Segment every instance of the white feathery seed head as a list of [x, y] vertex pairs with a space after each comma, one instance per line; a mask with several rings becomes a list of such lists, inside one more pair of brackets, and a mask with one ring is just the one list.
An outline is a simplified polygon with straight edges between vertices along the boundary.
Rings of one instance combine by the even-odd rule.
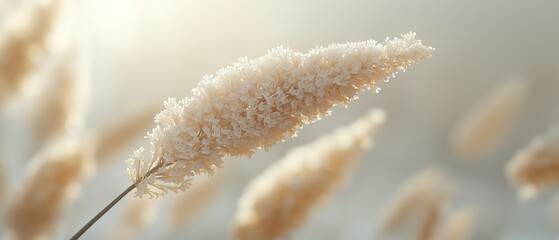
[[518, 151], [506, 166], [506, 173], [510, 182], [516, 188], [521, 199], [529, 199], [535, 197], [542, 188], [559, 183], [559, 125], [552, 128], [544, 134], [536, 137], [524, 148]]
[[414, 63], [430, 57], [433, 48], [423, 45], [421, 41], [415, 39], [415, 33], [407, 33], [398, 38], [380, 43], [373, 40], [340, 44], [333, 44], [327, 47], [318, 47], [306, 53], [298, 53], [282, 46], [271, 50], [265, 56], [252, 60], [243, 58], [229, 66], [218, 71], [215, 75], [205, 76], [198, 86], [192, 90], [192, 96], [181, 100], [169, 99], [165, 102], [165, 109], [156, 116], [156, 127], [147, 134], [151, 144], [150, 154], [145, 154], [143, 148], [138, 148], [127, 162], [129, 176], [137, 186], [136, 195], [162, 196], [169, 191], [183, 191], [189, 187], [193, 176], [203, 174], [211, 175], [216, 168], [221, 168], [223, 156], [251, 156], [257, 149], [267, 149], [289, 136], [293, 136], [304, 124], [316, 121], [330, 113], [332, 107], [338, 104], [347, 105], [359, 93], [368, 89], [377, 87], [377, 82], [387, 80]]
[[331, 193], [334, 188], [340, 184], [363, 151], [371, 145], [371, 134], [377, 130], [385, 121], [385, 113], [381, 110], [372, 110], [365, 116], [349, 126], [335, 130], [332, 134], [324, 136], [309, 145], [298, 147], [289, 152], [283, 159], [275, 163], [248, 185], [239, 201], [233, 228], [235, 239], [276, 239], [286, 236], [289, 232], [302, 224], [306, 219], [308, 212], [316, 205], [324, 201]]

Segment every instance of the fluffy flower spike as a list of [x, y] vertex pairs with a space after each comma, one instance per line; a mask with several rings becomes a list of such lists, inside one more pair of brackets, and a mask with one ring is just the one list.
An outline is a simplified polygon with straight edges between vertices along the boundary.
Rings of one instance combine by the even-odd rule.
[[193, 176], [203, 174], [211, 175], [215, 168], [221, 168], [223, 156], [251, 156], [257, 149], [267, 149], [289, 136], [293, 136], [304, 124], [316, 121], [329, 114], [332, 107], [339, 104], [348, 104], [358, 93], [377, 86], [377, 82], [387, 80], [414, 63], [430, 57], [433, 49], [422, 44], [420, 40], [415, 40], [415, 33], [410, 33], [398, 38], [381, 43], [372, 40], [318, 47], [306, 53], [295, 52], [285, 47], [280, 47], [270, 50], [265, 56], [252, 60], [243, 57], [237, 62], [218, 71], [215, 75], [205, 76], [198, 86], [192, 90], [192, 96], [182, 100], [170, 99], [165, 102], [165, 109], [155, 117], [157, 126], [147, 135], [151, 142], [151, 153], [145, 156], [141, 147], [127, 162], [130, 177], [137, 187], [136, 195], [162, 196], [169, 191], [183, 191], [189, 187]]

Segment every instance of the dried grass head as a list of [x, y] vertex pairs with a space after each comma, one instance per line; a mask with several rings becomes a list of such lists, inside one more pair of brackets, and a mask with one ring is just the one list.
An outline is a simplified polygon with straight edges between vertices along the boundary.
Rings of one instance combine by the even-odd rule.
[[343, 182], [360, 155], [369, 147], [372, 141], [371, 136], [385, 121], [385, 113], [381, 110], [374, 110], [348, 127], [339, 128], [329, 135], [324, 136], [305, 146], [295, 148], [279, 161], [270, 166], [266, 171], [250, 182], [239, 201], [233, 227], [234, 234], [236, 239], [280, 239], [299, 226], [305, 221], [311, 209], [325, 201], [339, 184]]
[[76, 134], [83, 128], [88, 94], [87, 93], [87, 84], [83, 61], [80, 56], [77, 49], [70, 49], [55, 66], [50, 80], [35, 98], [31, 116], [31, 123], [37, 138], [40, 142], [47, 141], [58, 138], [67, 134]]
[[536, 196], [540, 190], [548, 186], [559, 183], [559, 127], [554, 127], [544, 134], [536, 137], [524, 148], [519, 150], [508, 163], [506, 169], [506, 173], [511, 184], [517, 189], [519, 196], [524, 199], [528, 199]]
[[193, 188], [188, 191], [179, 194], [175, 200], [172, 208], [171, 217], [172, 224], [174, 229], [178, 230], [189, 222], [188, 221], [193, 219], [208, 207], [219, 190], [224, 178], [223, 171], [216, 175], [218, 176], [198, 181], [204, 181], [199, 183]]
[[29, 5], [9, 17], [4, 23], [3, 27], [0, 32], [0, 103], [2, 103], [9, 97], [15, 93], [23, 90], [27, 87], [30, 74], [36, 70], [39, 61], [39, 57], [48, 51], [48, 41], [52, 34], [53, 28], [57, 22], [57, 18], [62, 4], [62, 0], [32, 0]]
[[35, 156], [28, 166], [23, 186], [19, 187], [20, 192], [16, 196], [7, 213], [7, 224], [13, 235], [18, 239], [35, 239], [50, 236], [54, 231], [58, 218], [65, 206], [67, 200], [77, 196], [79, 192], [79, 182], [85, 178], [92, 175], [94, 170], [94, 163], [90, 146], [86, 140], [71, 138], [66, 138], [58, 141]]
[[498, 86], [489, 94], [479, 102], [469, 111], [462, 117], [453, 130], [451, 138], [454, 150], [461, 155], [468, 157], [473, 157], [484, 153], [488, 151], [503, 137], [507, 129], [512, 123], [523, 104], [527, 94], [527, 84], [523, 79], [515, 78], [505, 82]]
[[223, 156], [251, 156], [257, 149], [267, 149], [288, 137], [294, 135], [304, 124], [316, 121], [330, 114], [333, 107], [339, 104], [347, 105], [359, 93], [371, 88], [376, 88], [378, 82], [387, 80], [400, 71], [419, 61], [430, 57], [433, 49], [415, 38], [415, 33], [409, 33], [397, 38], [380, 43], [373, 40], [341, 44], [333, 44], [327, 47], [318, 47], [306, 53], [300, 53], [284, 47], [280, 47], [270, 50], [267, 55], [253, 60], [243, 58], [230, 66], [220, 70], [214, 75], [206, 76], [192, 92], [192, 96], [179, 101], [171, 99], [165, 102], [165, 109], [155, 117], [157, 126], [147, 135], [151, 142], [151, 150], [149, 154], [144, 154], [144, 148], [138, 148], [127, 161], [129, 176], [136, 186], [138, 196], [147, 195], [154, 197], [162, 196], [169, 191], [183, 191], [191, 186], [192, 176], [206, 174], [211, 175], [216, 168], [221, 168]]
[[550, 200], [549, 207], [549, 215], [555, 226], [559, 226], [559, 194], [557, 194]]
[[5, 165], [2, 158], [0, 158], [0, 209], [2, 209], [4, 202], [5, 194], [7, 186], [6, 181], [7, 181], [6, 176], [6, 174], [5, 169], [6, 171]]
[[395, 232], [410, 218], [415, 214], [419, 212], [425, 212], [425, 217], [422, 221], [422, 225], [419, 229], [418, 239], [424, 239], [432, 236], [433, 230], [438, 222], [441, 213], [447, 205], [450, 198], [453, 194], [455, 190], [454, 184], [447, 178], [443, 170], [438, 167], [430, 167], [419, 172], [407, 179], [398, 189], [395, 195], [391, 197], [381, 216], [379, 229], [382, 234], [390, 234]]
[[462, 208], [452, 212], [449, 216], [446, 217], [442, 225], [437, 232], [436, 240], [445, 240], [449, 239], [456, 240], [466, 240], [471, 239], [474, 231], [476, 221], [478, 214], [478, 210], [473, 207], [469, 207], [465, 208]]

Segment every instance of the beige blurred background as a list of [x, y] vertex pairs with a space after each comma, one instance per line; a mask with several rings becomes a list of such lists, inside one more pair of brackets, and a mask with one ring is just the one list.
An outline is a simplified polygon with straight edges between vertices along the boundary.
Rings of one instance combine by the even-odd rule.
[[[371, 108], [378, 107], [387, 110], [388, 122], [376, 137], [373, 149], [365, 154], [346, 185], [338, 190], [326, 205], [312, 212], [307, 222], [288, 239], [373, 239], [377, 233], [376, 227], [382, 207], [401, 182], [417, 171], [432, 165], [443, 166], [458, 186], [451, 206], [476, 206], [480, 212], [473, 239], [551, 239], [559, 235], [558, 227], [549, 216], [548, 202], [558, 189], [548, 189], [535, 199], [524, 203], [518, 201], [504, 174], [504, 166], [511, 157], [533, 137], [559, 121], [559, 14], [559, 3], [555, 1], [375, 1], [337, 0], [287, 1], [97, 0], [81, 0], [76, 2], [81, 25], [87, 40], [89, 61], [90, 93], [86, 126], [93, 130], [163, 102], [166, 97], [186, 97], [203, 75], [211, 74], [242, 56], [254, 58], [265, 54], [268, 49], [281, 45], [300, 51], [331, 43], [375, 39], [381, 41], [413, 30], [425, 44], [436, 47], [433, 58], [414, 66], [387, 83], [382, 83], [380, 93], [366, 92], [347, 108], [337, 107], [331, 116], [304, 128], [295, 139], [290, 139], [266, 152], [261, 151], [251, 159], [227, 160], [222, 172], [224, 180], [210, 206], [181, 230], [174, 232], [169, 229], [169, 207], [172, 196], [161, 199], [160, 211], [154, 224], [140, 234], [140, 239], [229, 239], [231, 222], [235, 212], [237, 200], [248, 181], [295, 146], [307, 143], [336, 127], [348, 124]], [[450, 149], [450, 132], [456, 123], [474, 104], [502, 82], [514, 76], [522, 76], [528, 83], [528, 97], [519, 114], [501, 140], [486, 153], [471, 161], [465, 161]], [[134, 148], [146, 143], [140, 135], [137, 141], [121, 151], [113, 164], [100, 167], [96, 176], [83, 185], [80, 197], [65, 211], [55, 239], [66, 239], [129, 184], [124, 161]], [[0, 153], [6, 159], [10, 185], [16, 184], [34, 150], [28, 143], [32, 137], [23, 120], [28, 104], [24, 101], [10, 105], [9, 112], [0, 121]], [[85, 234], [82, 239], [106, 239], [120, 219], [123, 208], [120, 203]], [[0, 6], [2, 16], [18, 5], [18, 0], [3, 0]]]

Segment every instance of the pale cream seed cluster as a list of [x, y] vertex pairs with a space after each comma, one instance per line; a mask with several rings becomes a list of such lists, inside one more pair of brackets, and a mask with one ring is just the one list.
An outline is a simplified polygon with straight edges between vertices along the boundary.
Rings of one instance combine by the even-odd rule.
[[189, 187], [193, 176], [201, 174], [212, 174], [215, 168], [221, 168], [223, 156], [251, 156], [257, 149], [266, 149], [289, 136], [293, 136], [306, 123], [313, 122], [330, 113], [331, 108], [338, 104], [348, 104], [360, 92], [376, 87], [378, 81], [387, 80], [417, 61], [430, 57], [433, 49], [422, 44], [420, 40], [416, 40], [413, 32], [381, 43], [372, 40], [341, 44], [333, 44], [327, 47], [318, 47], [306, 53], [295, 52], [285, 47], [280, 47], [270, 50], [265, 56], [252, 60], [241, 58], [238, 62], [220, 70], [214, 75], [206, 76], [192, 92], [192, 96], [182, 100], [170, 99], [165, 102], [165, 109], [155, 117], [157, 126], [147, 135], [151, 143], [150, 154], [144, 154], [144, 148], [138, 148], [127, 162], [129, 175], [137, 187], [136, 195], [162, 196], [169, 191], [183, 191]]

